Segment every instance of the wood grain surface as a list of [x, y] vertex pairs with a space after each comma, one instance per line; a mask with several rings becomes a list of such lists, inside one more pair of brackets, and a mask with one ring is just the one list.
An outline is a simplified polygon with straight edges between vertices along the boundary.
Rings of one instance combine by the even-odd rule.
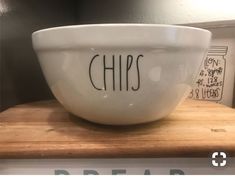
[[167, 117], [161, 120], [154, 122], [140, 125], [128, 126], [107, 126], [94, 124], [70, 114], [55, 100], [43, 101], [27, 104], [19, 105], [0, 113], [0, 158], [118, 158], [135, 157], [139, 158], [146, 157], [208, 157], [213, 151], [225, 151], [231, 156], [235, 156], [235, 110], [222, 105], [209, 102], [187, 100], [180, 105]]

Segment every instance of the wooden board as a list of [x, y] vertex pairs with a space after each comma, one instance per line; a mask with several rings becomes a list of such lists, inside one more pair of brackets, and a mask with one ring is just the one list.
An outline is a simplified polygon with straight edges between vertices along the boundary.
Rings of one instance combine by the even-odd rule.
[[117, 127], [100, 125], [94, 124], [78, 118], [68, 113], [64, 109], [57, 101], [52, 100], [50, 101], [43, 101], [27, 104], [19, 105], [5, 111], [0, 114], [0, 158], [82, 158], [139, 157], [208, 157], [213, 151], [225, 151], [231, 156], [235, 156], [235, 110], [216, 103], [187, 100], [182, 104], [170, 115], [164, 119], [154, 122], [146, 124], [131, 126], [121, 126]]

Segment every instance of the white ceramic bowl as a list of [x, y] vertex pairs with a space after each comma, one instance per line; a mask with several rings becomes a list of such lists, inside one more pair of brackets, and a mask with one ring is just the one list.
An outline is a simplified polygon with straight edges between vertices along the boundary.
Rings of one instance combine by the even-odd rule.
[[104, 124], [119, 125], [143, 123], [163, 118], [167, 115], [187, 96], [194, 78], [207, 51], [212, 33], [206, 30], [196, 28], [181, 26], [146, 24], [95, 24], [93, 25], [84, 25], [68, 26], [46, 29], [34, 32], [32, 36], [33, 42], [33, 46], [38, 56], [40, 64], [46, 79], [53, 93], [60, 103], [70, 112], [87, 120]]

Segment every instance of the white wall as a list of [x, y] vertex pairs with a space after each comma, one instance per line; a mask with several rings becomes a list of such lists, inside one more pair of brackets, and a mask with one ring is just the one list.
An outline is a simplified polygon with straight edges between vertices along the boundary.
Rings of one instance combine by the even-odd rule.
[[153, 13], [151, 18], [157, 23], [170, 24], [180, 24], [199, 23], [215, 21], [220, 21], [235, 20], [235, 0], [154, 0], [150, 3], [146, 3], [149, 1], [142, 0], [141, 6], [145, 6], [148, 11]]

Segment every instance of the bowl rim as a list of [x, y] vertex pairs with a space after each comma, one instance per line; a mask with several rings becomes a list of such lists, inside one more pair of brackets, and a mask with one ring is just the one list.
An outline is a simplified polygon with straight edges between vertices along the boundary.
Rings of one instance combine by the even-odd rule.
[[212, 34], [210, 31], [203, 29], [199, 28], [180, 25], [156, 24], [127, 23], [126, 23], [108, 23], [104, 24], [92, 24], [74, 25], [54, 27], [40, 30], [36, 31], [32, 34], [32, 38], [33, 46], [35, 50], [63, 50], [68, 49], [72, 50], [79, 49], [87, 49], [92, 48], [96, 49], [100, 48], [144, 48], [142, 47], [151, 48], [163, 48], [170, 47], [174, 48], [183, 47], [196, 48], [200, 49], [204, 48], [208, 48]]
[[182, 29], [186, 29], [200, 31], [212, 34], [211, 33], [209, 30], [207, 30], [202, 28], [187, 26], [189, 25], [181, 25], [163, 24], [143, 23], [99, 23], [96, 24], [85, 24], [73, 25], [57, 26], [49, 28], [47, 28], [39, 30], [33, 32], [32, 35], [33, 36], [39, 33], [51, 31], [57, 30], [68, 29], [80, 28], [95, 27], [132, 27], [152, 27], [171, 28]]

